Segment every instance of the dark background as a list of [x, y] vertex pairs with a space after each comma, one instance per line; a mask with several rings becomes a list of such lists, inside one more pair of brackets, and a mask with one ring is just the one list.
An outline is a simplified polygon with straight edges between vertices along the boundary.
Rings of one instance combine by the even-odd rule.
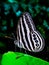
[[[19, 0], [21, 1], [17, 0], [10, 0], [12, 1], [8, 0], [3, 0], [5, 1], [1, 0], [0, 1], [0, 54], [2, 54], [8, 51], [15, 51], [15, 49], [14, 40], [9, 38], [10, 37], [14, 38], [13, 37], [12, 34], [13, 32], [16, 38], [16, 29], [19, 18], [23, 12], [29, 12], [30, 13], [35, 24], [37, 29], [41, 34], [45, 40], [45, 47], [43, 51], [38, 53], [34, 53], [27, 51], [26, 52], [31, 55], [37, 57], [38, 57], [47, 61], [49, 61], [49, 0], [27, 0], [29, 1], [25, 0]], [[23, 51], [25, 51], [23, 48], [21, 52], [22, 52], [26, 53]], [[18, 48], [16, 49], [20, 52], [20, 49]]]

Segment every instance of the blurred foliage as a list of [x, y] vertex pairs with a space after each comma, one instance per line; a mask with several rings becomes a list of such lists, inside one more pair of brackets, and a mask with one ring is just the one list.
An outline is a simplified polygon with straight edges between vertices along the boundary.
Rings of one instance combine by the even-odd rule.
[[0, 47], [4, 47], [5, 46], [4, 43], [0, 42]]
[[[1, 65], [40, 65], [38, 64], [43, 65], [49, 65], [49, 62], [43, 60], [39, 58], [36, 58], [36, 57], [25, 54], [17, 52], [8, 51], [8, 52], [3, 54], [2, 56]], [[31, 61], [30, 62], [30, 60], [31, 60]], [[36, 62], [36, 63], [35, 64], [35, 62]]]

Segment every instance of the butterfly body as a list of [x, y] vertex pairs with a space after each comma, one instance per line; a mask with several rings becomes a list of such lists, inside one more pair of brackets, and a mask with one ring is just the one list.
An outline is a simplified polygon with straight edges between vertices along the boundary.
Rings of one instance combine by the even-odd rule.
[[13, 42], [20, 48], [22, 48], [29, 51], [34, 52], [38, 52], [42, 51], [45, 45], [44, 40], [40, 33], [37, 31], [33, 21], [32, 18], [28, 12], [25, 12], [20, 18], [18, 22], [17, 31], [16, 30], [17, 34], [17, 38], [18, 44], [17, 42]]

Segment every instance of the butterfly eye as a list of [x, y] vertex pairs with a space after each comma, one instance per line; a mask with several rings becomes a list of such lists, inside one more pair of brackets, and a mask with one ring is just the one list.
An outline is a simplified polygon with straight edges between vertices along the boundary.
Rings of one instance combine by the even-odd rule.
[[39, 47], [39, 44], [36, 44], [37, 47]]
[[36, 35], [37, 34], [32, 34], [33, 36], [33, 40], [34, 38], [35, 42], [38, 42]]
[[36, 37], [35, 33], [34, 35], [33, 33], [33, 37]]
[[38, 43], [38, 40], [35, 40], [36, 43]]

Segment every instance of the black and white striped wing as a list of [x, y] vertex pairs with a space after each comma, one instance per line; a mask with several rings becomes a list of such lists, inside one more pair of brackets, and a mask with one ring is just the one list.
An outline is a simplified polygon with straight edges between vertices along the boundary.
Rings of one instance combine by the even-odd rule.
[[29, 13], [27, 12], [25, 12], [20, 18], [18, 22], [17, 31], [17, 39], [19, 42], [19, 44], [18, 44], [20, 48], [27, 49], [25, 50], [36, 52], [42, 51], [44, 47], [44, 40], [40, 33], [37, 31], [32, 19]]

